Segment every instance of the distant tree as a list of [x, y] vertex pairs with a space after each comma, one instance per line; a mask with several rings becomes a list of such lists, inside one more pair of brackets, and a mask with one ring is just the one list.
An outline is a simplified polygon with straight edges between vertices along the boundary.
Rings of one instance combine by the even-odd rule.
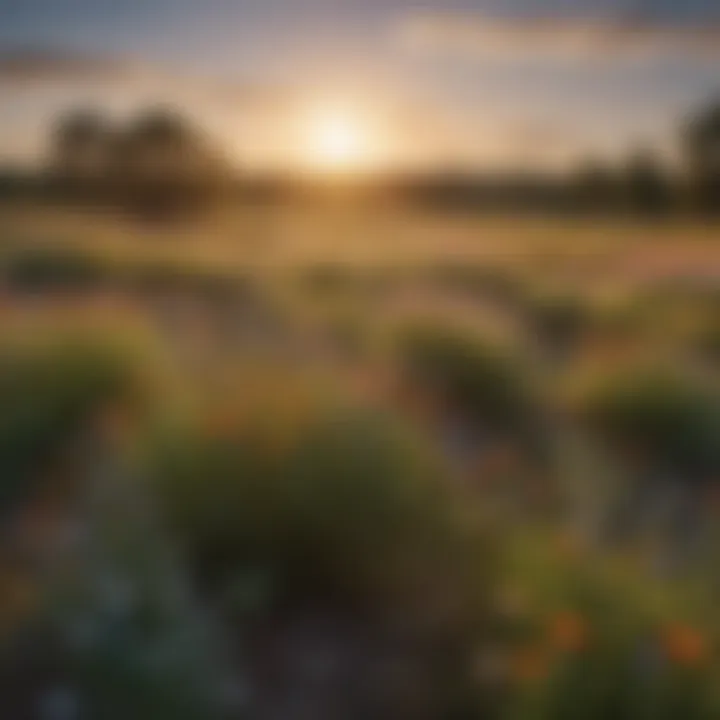
[[217, 196], [227, 175], [227, 169], [201, 132], [175, 111], [159, 109], [149, 111], [141, 115], [116, 140], [112, 165], [113, 180], [135, 207], [145, 212], [163, 215], [201, 208]]
[[592, 158], [586, 160], [581, 163], [570, 178], [570, 195], [572, 204], [575, 210], [595, 212], [610, 212], [617, 209], [619, 201], [620, 191], [618, 174], [603, 161]]
[[672, 181], [668, 173], [655, 153], [649, 148], [639, 148], [630, 155], [625, 167], [624, 182], [625, 200], [630, 211], [646, 215], [657, 215], [669, 212], [674, 204]]
[[684, 137], [689, 169], [692, 194], [695, 206], [708, 213], [720, 214], [720, 98], [718, 100], [696, 115], [685, 128]]
[[59, 181], [63, 192], [69, 192], [83, 200], [102, 200], [146, 215], [167, 216], [201, 209], [217, 197], [228, 175], [227, 168], [202, 133], [181, 115], [171, 110], [155, 109], [142, 113], [125, 128], [112, 127], [99, 113], [85, 110], [71, 113], [61, 118], [53, 131], [50, 164], [53, 177]]
[[51, 172], [56, 179], [60, 180], [64, 189], [84, 193], [97, 188], [97, 184], [106, 174], [113, 133], [109, 124], [100, 113], [92, 110], [78, 110], [65, 114], [56, 124], [51, 137], [50, 160]]

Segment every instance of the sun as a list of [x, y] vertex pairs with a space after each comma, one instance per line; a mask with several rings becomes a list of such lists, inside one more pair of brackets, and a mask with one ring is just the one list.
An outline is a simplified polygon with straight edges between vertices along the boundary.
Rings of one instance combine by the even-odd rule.
[[378, 142], [370, 123], [359, 112], [344, 108], [328, 106], [317, 108], [309, 115], [306, 124], [304, 143], [305, 155], [305, 163], [310, 170], [321, 172], [350, 172], [363, 170], [373, 165], [377, 158]]

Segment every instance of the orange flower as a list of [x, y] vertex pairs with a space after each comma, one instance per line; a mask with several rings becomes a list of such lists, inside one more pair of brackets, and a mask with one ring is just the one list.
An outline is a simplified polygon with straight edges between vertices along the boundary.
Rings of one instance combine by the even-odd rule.
[[710, 648], [707, 641], [699, 631], [692, 627], [684, 624], [679, 623], [672, 625], [665, 629], [662, 636], [662, 642], [668, 658], [676, 664], [688, 667], [700, 665], [708, 658]]
[[571, 653], [580, 652], [587, 646], [589, 633], [588, 627], [584, 618], [580, 615], [574, 612], [566, 611], [558, 614], [553, 618], [550, 624], [549, 633], [551, 641], [554, 647], [563, 652]]
[[515, 679], [523, 683], [532, 683], [542, 681], [548, 677], [551, 667], [551, 659], [545, 648], [538, 646], [529, 646], [519, 650], [514, 659], [512, 666]]
[[216, 440], [226, 440], [232, 437], [237, 431], [239, 423], [239, 416], [236, 410], [232, 408], [219, 408], [208, 415], [205, 421], [204, 430], [207, 437]]
[[582, 540], [577, 534], [570, 532], [561, 532], [554, 537], [554, 547], [557, 554], [560, 558], [567, 560], [573, 560], [582, 554], [583, 548], [583, 544]]

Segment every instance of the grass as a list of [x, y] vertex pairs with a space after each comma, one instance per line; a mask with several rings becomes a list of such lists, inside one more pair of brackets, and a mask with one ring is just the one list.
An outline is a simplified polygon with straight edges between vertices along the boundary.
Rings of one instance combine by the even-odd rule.
[[[0, 502], [6, 518], [19, 507], [33, 509], [37, 489], [60, 472], [76, 479], [91, 447], [104, 418], [133, 409], [132, 443], [113, 445], [118, 468], [130, 468], [144, 481], [139, 514], [107, 521], [121, 537], [135, 537], [139, 515], [149, 512], [171, 544], [168, 554], [239, 657], [232, 673], [252, 682], [244, 641], [308, 610], [349, 613], [360, 635], [387, 652], [377, 660], [423, 668], [408, 683], [434, 717], [485, 717], [489, 720], [561, 720], [565, 718], [708, 718], [718, 716], [716, 576], [711, 569], [691, 578], [690, 562], [670, 582], [650, 571], [639, 551], [614, 552], [585, 536], [569, 502], [550, 516], [527, 502], [510, 518], [496, 514], [487, 488], [469, 487], [434, 424], [420, 426], [392, 391], [396, 371], [409, 395], [431, 396], [432, 411], [489, 442], [473, 447], [487, 468], [499, 459], [484, 450], [553, 438], [552, 452], [570, 455], [573, 445], [589, 439], [592, 450], [571, 463], [576, 493], [589, 476], [587, 504], [625, 476], [613, 462], [709, 488], [720, 474], [720, 421], [713, 294], [694, 282], [668, 283], [649, 263], [665, 251], [681, 264], [695, 251], [706, 265], [718, 253], [698, 228], [648, 230], [614, 225], [597, 228], [439, 217], [325, 218], [316, 213], [179, 230], [177, 239], [101, 220], [65, 220], [63, 239], [18, 241], [2, 246], [3, 329], [41, 313], [45, 325], [27, 324], [23, 342], [6, 337], [0, 345]], [[117, 675], [91, 648], [83, 658], [98, 671], [98, 697], [121, 697], [127, 717], [143, 704], [133, 678], [152, 696], [155, 681], [139, 656]], [[149, 347], [124, 344], [116, 306], [98, 308], [101, 334], [82, 334], [80, 311], [54, 309], [69, 293], [90, 304], [105, 293], [121, 297], [123, 312], [146, 321]], [[244, 301], [268, 290], [288, 303], [261, 353], [251, 338], [267, 338], [273, 321]], [[360, 398], [343, 385], [356, 371], [369, 381], [383, 373], [376, 398]], [[480, 316], [490, 309], [493, 319], [508, 324], [512, 344], [499, 344], [481, 330]], [[153, 322], [154, 298], [168, 294], [180, 301], [164, 310], [174, 324], [172, 338]], [[133, 632], [110, 634], [109, 653], [124, 638], [148, 637], [154, 624], [132, 615]], [[251, 325], [240, 348], [231, 348], [227, 335]], [[369, 697], [376, 689], [359, 676], [349, 682]], [[253, 239], [263, 226], [274, 241], [259, 249]], [[170, 700], [154, 716], [181, 716]], [[202, 353], [203, 337], [214, 335], [216, 350]], [[391, 328], [394, 355], [386, 351], [384, 328]], [[66, 648], [61, 664], [70, 667], [78, 657]], [[596, 308], [597, 297], [628, 301]], [[337, 364], [332, 347], [353, 360]], [[571, 288], [566, 292], [534, 292], [543, 287]], [[459, 307], [471, 320], [459, 329]], [[562, 390], [572, 385], [568, 413]], [[714, 558], [714, 548], [704, 545], [702, 558]], [[599, 369], [585, 382], [585, 364]], [[414, 717], [403, 705], [394, 714]], [[33, 591], [48, 600], [39, 581]], [[556, 349], [583, 349], [560, 356]]]
[[241, 269], [219, 263], [201, 262], [181, 257], [156, 257], [152, 254], [125, 255], [79, 246], [42, 245], [36, 243], [28, 246], [18, 245], [4, 248], [0, 258], [0, 272], [8, 288], [13, 292], [56, 293], [62, 292], [85, 293], [122, 290], [128, 293], [155, 292], [180, 292], [204, 296], [244, 296], [251, 290], [251, 278]]
[[288, 597], [318, 596], [379, 607], [396, 602], [398, 595], [411, 605], [422, 599], [412, 597], [420, 581], [429, 582], [449, 550], [459, 542], [463, 533], [452, 524], [454, 502], [439, 461], [389, 418], [366, 411], [332, 407], [313, 399], [307, 407], [278, 407], [275, 399], [276, 408], [270, 419], [261, 408], [241, 410], [238, 417], [225, 418], [219, 428], [196, 421], [187, 428], [164, 435], [151, 453], [154, 481], [175, 532], [189, 552], [196, 571], [210, 587], [235, 583], [245, 573], [262, 572]]
[[565, 293], [542, 293], [526, 300], [525, 314], [531, 331], [541, 343], [548, 347], [563, 352], [576, 346], [592, 331], [594, 315], [591, 302], [579, 294]]
[[715, 477], [720, 468], [720, 398], [717, 387], [681, 370], [641, 366], [618, 370], [595, 379], [580, 402], [580, 413], [589, 425], [628, 459], [632, 458], [660, 473], [668, 471], [689, 479], [698, 476], [705, 479]]
[[536, 406], [529, 375], [517, 358], [504, 349], [470, 333], [437, 324], [419, 323], [400, 330], [399, 343], [401, 358], [410, 382], [434, 392], [454, 411], [492, 431], [513, 434], [523, 434], [535, 421]]
[[0, 512], [5, 515], [34, 493], [41, 484], [51, 478], [58, 460], [76, 445], [102, 408], [125, 404], [135, 404], [141, 399], [142, 387], [130, 349], [115, 338], [109, 342], [95, 338], [70, 336], [14, 344], [6, 338], [0, 350], [0, 404], [3, 410], [0, 420], [0, 465], [2, 476], [0, 487]]
[[486, 263], [463, 263], [441, 262], [432, 265], [425, 270], [428, 282], [441, 291], [458, 293], [480, 300], [487, 300], [511, 307], [522, 296], [523, 280], [518, 270], [495, 261]]

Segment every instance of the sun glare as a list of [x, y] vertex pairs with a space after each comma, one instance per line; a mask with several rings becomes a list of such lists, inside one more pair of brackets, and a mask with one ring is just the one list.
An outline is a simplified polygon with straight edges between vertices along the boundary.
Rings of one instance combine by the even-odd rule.
[[323, 172], [352, 172], [368, 168], [375, 162], [378, 150], [377, 141], [367, 121], [359, 114], [339, 108], [323, 108], [315, 111], [308, 119], [305, 141], [305, 162], [311, 170]]

